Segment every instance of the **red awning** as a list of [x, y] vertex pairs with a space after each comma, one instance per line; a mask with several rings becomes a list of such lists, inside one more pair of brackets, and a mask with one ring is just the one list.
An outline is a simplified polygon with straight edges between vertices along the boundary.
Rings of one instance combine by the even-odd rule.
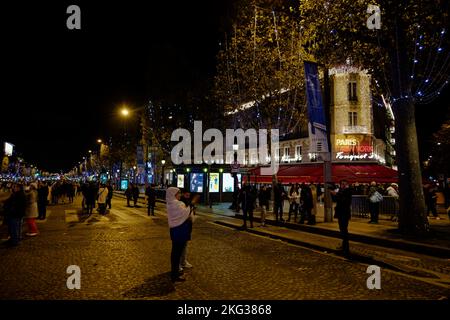
[[[357, 165], [337, 164], [332, 164], [332, 178], [333, 182], [339, 182], [340, 180], [345, 179], [352, 183], [358, 182], [361, 183], [369, 183], [372, 181], [379, 183], [387, 183], [398, 182], [398, 175], [397, 171], [385, 166], [374, 164], [361, 164]], [[280, 165], [277, 175], [278, 180], [284, 183], [301, 183], [305, 182], [318, 183], [323, 183], [323, 164], [319, 163], [313, 164]], [[255, 183], [272, 183], [272, 176], [261, 176], [261, 168], [250, 169], [247, 174], [242, 174], [245, 182], [250, 176], [250, 182]]]

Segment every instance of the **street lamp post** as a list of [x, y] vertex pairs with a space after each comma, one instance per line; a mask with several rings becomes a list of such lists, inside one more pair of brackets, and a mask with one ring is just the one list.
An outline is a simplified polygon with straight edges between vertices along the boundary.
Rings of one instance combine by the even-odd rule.
[[[238, 196], [234, 196], [237, 192], [238, 188], [238, 174], [237, 172], [233, 172], [234, 186], [233, 193], [234, 193], [233, 198], [232, 209], [235, 210], [238, 208], [237, 197]], [[233, 149], [234, 163], [232, 164], [236, 165], [237, 164], [237, 160], [239, 145], [237, 144], [233, 144]], [[232, 170], [237, 170], [235, 169], [234, 169]]]
[[163, 159], [162, 161], [161, 159], [162, 168], [161, 183], [161, 184], [164, 188], [164, 177], [165, 165], [166, 161]]
[[[123, 138], [126, 139], [126, 120], [128, 117], [130, 112], [129, 112], [128, 108], [124, 107], [120, 110], [120, 115], [122, 116], [123, 122]], [[123, 163], [123, 159], [121, 155], [120, 164], [119, 182], [119, 186], [120, 184], [122, 179]]]

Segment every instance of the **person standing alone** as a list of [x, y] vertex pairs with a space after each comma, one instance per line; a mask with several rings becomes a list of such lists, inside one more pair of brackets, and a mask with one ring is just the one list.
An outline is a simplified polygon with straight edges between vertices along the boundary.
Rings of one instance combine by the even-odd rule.
[[[172, 244], [171, 257], [171, 279], [173, 282], [180, 281], [185, 281], [185, 279], [180, 272], [180, 259], [188, 241], [191, 240], [192, 226], [192, 215], [193, 211], [191, 207], [187, 207], [181, 200], [181, 193], [180, 189], [173, 187], [169, 187], [166, 191], [166, 202], [168, 222]], [[191, 204], [195, 204], [195, 200], [194, 202]]]
[[38, 219], [41, 220], [45, 220], [46, 216], [46, 209], [48, 201], [49, 189], [45, 182], [41, 182], [39, 183], [38, 192], [38, 214], [39, 212]]
[[337, 218], [342, 239], [342, 245], [338, 249], [342, 250], [345, 255], [349, 255], [349, 249], [348, 228], [349, 222], [351, 218], [351, 209], [352, 195], [352, 191], [349, 187], [348, 183], [345, 179], [340, 182], [340, 187], [337, 192], [336, 190], [331, 190], [331, 194], [336, 196], [335, 218]]
[[250, 185], [246, 185], [243, 190], [243, 191], [240, 196], [239, 203], [241, 203], [242, 208], [243, 212], [243, 224], [242, 228], [245, 229], [247, 228], [247, 218], [249, 218], [250, 222], [250, 227], [253, 228], [253, 214], [255, 202], [255, 198]]
[[36, 236], [38, 233], [38, 231], [36, 223], [36, 219], [39, 215], [38, 210], [38, 200], [37, 183], [31, 183], [25, 192], [26, 198], [26, 204], [25, 215], [28, 228], [27, 236]]
[[148, 206], [147, 210], [148, 216], [152, 215], [153, 216], [155, 215], [154, 208], [155, 210], [156, 200], [156, 191], [154, 188], [154, 184], [150, 184], [146, 189], [145, 194], [147, 196]]
[[98, 196], [97, 200], [99, 211], [100, 214], [103, 215], [106, 213], [106, 205], [109, 192], [108, 188], [103, 184], [102, 184], [99, 189], [98, 192]]
[[5, 202], [4, 205], [5, 217], [7, 222], [10, 239], [6, 243], [7, 245], [12, 246], [17, 246], [21, 240], [22, 230], [23, 217], [25, 216], [26, 202], [26, 198], [25, 194], [23, 190], [23, 186], [19, 184], [14, 184], [12, 188], [13, 193], [11, 195]]

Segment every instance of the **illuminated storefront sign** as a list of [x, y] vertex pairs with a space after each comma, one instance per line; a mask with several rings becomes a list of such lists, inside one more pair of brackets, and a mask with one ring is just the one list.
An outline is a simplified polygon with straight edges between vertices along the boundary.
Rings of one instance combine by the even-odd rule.
[[347, 160], [351, 161], [358, 160], [373, 160], [377, 158], [373, 153], [373, 137], [370, 135], [348, 135], [335, 135], [335, 149], [336, 159], [341, 160]]

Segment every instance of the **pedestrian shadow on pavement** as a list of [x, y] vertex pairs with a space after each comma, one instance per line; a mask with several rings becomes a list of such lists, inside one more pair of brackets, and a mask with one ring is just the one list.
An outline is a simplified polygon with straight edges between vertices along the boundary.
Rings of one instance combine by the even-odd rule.
[[151, 297], [156, 297], [165, 296], [175, 291], [175, 287], [171, 280], [170, 272], [160, 274], [150, 278], [146, 279], [144, 283], [129, 290], [123, 293], [123, 297], [135, 299]]

